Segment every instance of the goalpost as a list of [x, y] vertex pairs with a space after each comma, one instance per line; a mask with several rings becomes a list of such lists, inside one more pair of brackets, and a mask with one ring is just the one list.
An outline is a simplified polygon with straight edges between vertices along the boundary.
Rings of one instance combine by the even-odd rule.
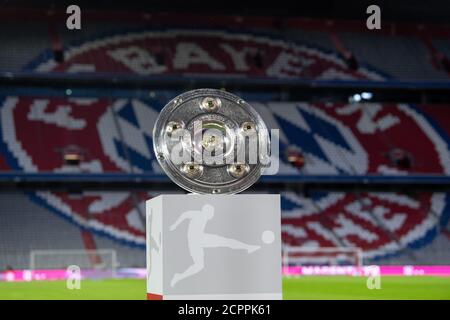
[[283, 249], [283, 266], [287, 267], [292, 266], [310, 266], [314, 265], [343, 266], [351, 266], [349, 265], [360, 267], [363, 265], [363, 253], [362, 249], [354, 247], [321, 247], [317, 248], [309, 247], [301, 247], [285, 246]]
[[59, 270], [66, 269], [70, 266], [77, 266], [83, 271], [115, 277], [116, 269], [118, 266], [116, 251], [111, 249], [100, 249], [96, 250], [30, 250], [30, 270]]

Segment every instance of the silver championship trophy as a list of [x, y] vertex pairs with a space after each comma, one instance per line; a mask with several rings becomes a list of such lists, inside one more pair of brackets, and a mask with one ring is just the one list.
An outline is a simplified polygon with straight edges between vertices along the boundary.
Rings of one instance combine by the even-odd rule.
[[160, 195], [146, 202], [147, 232], [147, 299], [281, 299], [281, 247], [280, 224], [280, 195], [258, 194], [235, 194], [250, 187], [270, 164], [270, 139], [266, 125], [260, 116], [248, 103], [236, 96], [225, 91], [210, 89], [199, 89], [184, 93], [171, 100], [162, 110], [156, 122], [153, 133], [154, 150], [163, 171], [177, 184], [191, 194]]

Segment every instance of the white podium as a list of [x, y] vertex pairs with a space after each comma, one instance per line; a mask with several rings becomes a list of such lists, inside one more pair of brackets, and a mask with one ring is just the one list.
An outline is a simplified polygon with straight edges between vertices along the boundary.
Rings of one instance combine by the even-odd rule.
[[281, 238], [280, 195], [263, 195], [239, 194], [237, 195], [161, 195], [146, 202], [147, 240], [147, 298], [152, 300], [185, 299], [282, 299], [281, 268]]

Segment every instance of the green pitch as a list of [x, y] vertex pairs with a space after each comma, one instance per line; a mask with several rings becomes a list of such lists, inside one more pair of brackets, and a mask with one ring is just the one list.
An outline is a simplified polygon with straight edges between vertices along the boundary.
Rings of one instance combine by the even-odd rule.
[[[288, 278], [283, 279], [283, 294], [285, 299], [450, 299], [450, 278], [430, 277], [382, 277], [381, 282], [381, 289], [368, 290], [366, 286], [366, 278], [360, 277], [332, 276]], [[13, 283], [0, 282], [0, 299], [124, 299], [146, 299], [146, 293], [145, 280], [135, 280], [123, 279], [121, 280], [86, 280], [82, 281], [80, 290], [67, 290], [65, 281], [44, 281]]]

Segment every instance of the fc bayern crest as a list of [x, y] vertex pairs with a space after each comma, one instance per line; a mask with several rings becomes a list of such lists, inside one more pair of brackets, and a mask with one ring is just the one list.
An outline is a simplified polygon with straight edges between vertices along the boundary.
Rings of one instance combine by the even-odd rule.
[[[152, 150], [152, 129], [161, 108], [176, 92], [152, 92], [147, 99], [126, 99], [47, 97], [3, 97], [0, 101], [0, 130], [1, 150], [12, 169], [30, 172], [66, 172], [74, 170], [62, 161], [65, 152], [76, 149], [82, 158], [77, 172], [139, 172], [162, 173]], [[384, 79], [381, 75], [366, 67], [352, 72], [337, 55], [317, 48], [258, 35], [213, 31], [166, 30], [162, 31], [137, 31], [110, 35], [68, 47], [65, 52], [65, 62], [58, 64], [45, 53], [29, 65], [29, 69], [41, 72], [55, 71], [76, 73], [113, 72], [145, 75], [172, 74], [206, 74], [240, 76], [300, 77], [320, 79]], [[249, 102], [256, 108], [270, 128], [279, 128], [281, 154], [291, 149], [301, 153], [305, 164], [300, 168], [294, 166], [284, 158], [280, 159], [280, 174], [303, 174], [351, 175], [356, 174], [406, 175], [409, 171], [393, 165], [388, 153], [398, 149], [420, 158], [414, 160], [413, 173], [450, 174], [450, 155], [447, 137], [441, 136], [433, 123], [416, 107], [404, 104], [368, 104]], [[449, 216], [447, 195], [443, 193], [412, 195], [389, 193], [313, 193], [308, 199], [292, 193], [282, 193], [284, 242], [291, 245], [314, 247], [352, 246], [362, 248], [370, 259], [427, 244], [434, 238], [437, 226]], [[153, 195], [147, 193], [133, 194], [126, 192], [84, 192], [82, 197], [59, 192], [34, 192], [30, 196], [34, 201], [86, 228], [132, 245], [145, 247], [145, 225], [140, 214], [145, 200]], [[426, 162], [420, 156], [426, 155]]]

